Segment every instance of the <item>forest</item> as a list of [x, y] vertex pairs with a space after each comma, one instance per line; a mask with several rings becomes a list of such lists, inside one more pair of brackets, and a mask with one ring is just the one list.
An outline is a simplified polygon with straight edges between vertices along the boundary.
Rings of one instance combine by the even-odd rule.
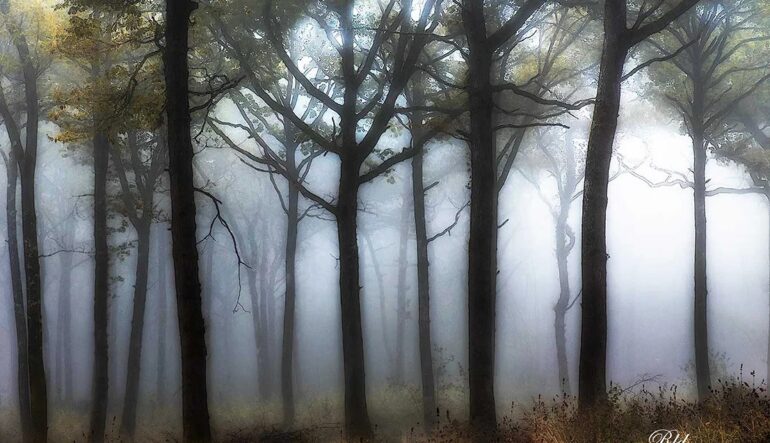
[[515, 442], [770, 442], [770, 10], [768, 0], [0, 0], [0, 188], [5, 187], [0, 241], [0, 442]]

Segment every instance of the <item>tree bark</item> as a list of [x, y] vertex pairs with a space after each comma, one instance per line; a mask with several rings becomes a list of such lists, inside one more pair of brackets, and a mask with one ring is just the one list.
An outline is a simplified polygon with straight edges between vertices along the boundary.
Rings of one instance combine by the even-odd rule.
[[358, 180], [358, 162], [343, 157], [342, 161], [337, 212], [336, 216], [337, 220], [339, 251], [339, 276], [345, 392], [345, 420], [346, 430], [350, 438], [370, 438], [373, 434], [367, 410], [362, 322], [360, 301], [359, 268], [359, 253], [357, 239]]
[[26, 110], [25, 139], [22, 143], [20, 126], [11, 113], [0, 86], [0, 111], [5, 122], [6, 131], [11, 143], [11, 148], [18, 163], [21, 189], [21, 211], [26, 296], [27, 362], [29, 387], [30, 431], [25, 440], [35, 442], [45, 441], [47, 437], [48, 416], [47, 393], [43, 346], [42, 292], [37, 229], [35, 181], [37, 161], [39, 117], [39, 103], [37, 79], [37, 69], [31, 57], [26, 38], [17, 25], [9, 16], [9, 4], [7, 0], [0, 0], [0, 11], [6, 18], [6, 26], [16, 48], [22, 69]]
[[604, 38], [596, 100], [589, 137], [586, 165], [582, 215], [582, 300], [581, 347], [579, 367], [579, 409], [584, 412], [595, 406], [603, 406], [607, 402], [606, 389], [607, 294], [606, 279], [607, 274], [606, 215], [608, 192], [609, 172], [621, 98], [621, 79], [624, 65], [630, 46], [625, 36], [626, 17], [625, 2], [609, 1], [605, 3]]
[[703, 134], [699, 129], [694, 129], [692, 137], [694, 161], [693, 165], [694, 187], [694, 215], [695, 237], [694, 262], [694, 329], [695, 351], [696, 377], [697, 392], [699, 401], [704, 401], [710, 395], [710, 379], [708, 333], [707, 308], [707, 255], [706, 208], [706, 184], [705, 171], [707, 155]]
[[359, 85], [356, 73], [353, 28], [353, 1], [346, 1], [341, 12], [341, 27], [347, 31], [342, 33], [341, 71], [345, 88], [340, 119], [341, 153], [340, 174], [338, 189], [338, 202], [335, 213], [338, 235], [339, 261], [339, 275], [344, 383], [345, 388], [344, 397], [345, 423], [346, 434], [349, 439], [370, 439], [373, 435], [367, 407], [365, 373], [365, 360], [360, 299], [359, 251], [357, 237], [357, 222], [359, 178], [362, 161], [359, 150], [364, 147], [359, 145], [357, 138], [357, 112], [358, 92]]
[[399, 236], [398, 271], [397, 280], [397, 310], [396, 351], [395, 366], [394, 377], [397, 384], [405, 384], [405, 332], [407, 325], [407, 284], [406, 280], [408, 265], [408, 248], [410, 228], [409, 222], [410, 214], [407, 197], [409, 195], [410, 183], [405, 180], [405, 187], [403, 195], [403, 205], [401, 213]]
[[25, 443], [31, 441], [32, 419], [30, 407], [28, 347], [27, 329], [19, 252], [17, 222], [17, 205], [16, 201], [18, 180], [18, 163], [12, 150], [7, 157], [3, 155], [5, 161], [7, 182], [6, 197], [6, 219], [10, 277], [14, 308], [14, 319], [16, 335], [17, 353], [17, 383], [20, 414], [21, 428]]
[[[263, 369], [265, 364], [262, 359], [260, 346], [262, 333], [260, 325], [260, 314], [261, 310], [259, 297], [260, 289], [257, 282], [257, 273], [260, 272], [262, 257], [259, 257], [252, 267], [247, 273], [251, 304], [251, 308], [253, 331], [255, 343], [257, 372], [257, 393], [260, 399], [266, 399], [265, 387], [262, 379], [263, 373]], [[255, 251], [257, 242], [252, 238], [252, 251]]]
[[267, 400], [271, 397], [270, 368], [270, 342], [268, 321], [269, 317], [267, 302], [268, 294], [272, 289], [268, 283], [269, 261], [268, 251], [264, 249], [259, 270], [259, 285], [256, 293], [257, 307], [256, 337], [257, 351], [259, 392], [262, 399]]
[[[571, 389], [566, 344], [566, 315], [568, 308], [571, 295], [568, 264], [569, 260], [569, 253], [567, 249], [567, 237], [566, 214], [560, 213], [556, 226], [556, 251], [560, 288], [559, 298], [554, 308], [555, 317], [554, 328], [559, 378], [559, 384], [564, 393], [570, 395]], [[567, 213], [570, 209], [566, 209]], [[560, 208], [560, 211], [565, 211]]]
[[559, 378], [559, 384], [565, 394], [571, 395], [572, 391], [569, 374], [569, 368], [566, 341], [566, 314], [571, 307], [570, 303], [571, 291], [569, 269], [569, 257], [574, 245], [574, 237], [569, 225], [569, 217], [572, 201], [577, 185], [577, 170], [572, 133], [568, 131], [564, 151], [564, 175], [558, 178], [561, 182], [559, 200], [559, 209], [556, 219], [555, 229], [557, 265], [560, 290], [558, 300], [554, 308], [555, 316], [554, 326]]
[[[132, 440], [135, 434], [138, 397], [141, 374], [141, 361], [147, 293], [147, 288], [149, 268], [149, 253], [151, 238], [151, 214], [145, 214], [140, 220], [140, 224], [136, 227], [137, 233], [137, 260], [136, 264], [133, 306], [126, 377], [126, 389], [121, 421], [121, 433]], [[143, 204], [150, 208], [153, 206], [151, 197], [143, 200]]]
[[[768, 221], [768, 243], [767, 247], [768, 259], [768, 279], [767, 290], [770, 295], [770, 187], [765, 186], [765, 197], [767, 200], [768, 215], [767, 213]], [[765, 380], [770, 380], [770, 315], [768, 316], [767, 333], [767, 358], [766, 362], [767, 366], [767, 372]], [[768, 303], [768, 304], [770, 308], [770, 303]]]
[[[414, 217], [416, 240], [418, 297], [418, 320], [420, 367], [423, 409], [423, 422], [427, 430], [434, 428], [437, 421], [437, 404], [432, 353], [429, 271], [428, 242], [425, 211], [425, 190], [423, 178], [423, 162], [424, 154], [422, 146], [412, 160], [412, 191], [414, 207]], [[414, 121], [421, 121], [421, 117], [417, 116]]]
[[496, 154], [495, 139], [492, 125], [494, 101], [491, 83], [492, 51], [487, 44], [486, 27], [482, 2], [474, 2], [463, 10], [463, 20], [469, 45], [468, 86], [470, 121], [470, 135], [469, 139], [471, 175], [468, 293], [468, 303], [470, 418], [472, 424], [477, 430], [494, 432], [497, 427], [494, 387], [495, 352], [495, 331], [497, 227]]
[[42, 309], [43, 303], [37, 227], [35, 180], [36, 174], [38, 141], [39, 111], [37, 79], [37, 70], [31, 60], [25, 41], [22, 37], [22, 43], [17, 46], [23, 63], [23, 73], [25, 88], [25, 97], [27, 113], [26, 130], [26, 144], [21, 165], [22, 233], [24, 244], [25, 274], [26, 283], [30, 403], [32, 418], [32, 442], [43, 442], [47, 439], [48, 417], [48, 403], [43, 346], [43, 326]]
[[109, 141], [106, 134], [101, 127], [102, 122], [97, 122], [93, 141], [94, 173], [94, 224], [93, 233], [95, 257], [94, 280], [94, 355], [92, 379], [92, 395], [90, 433], [92, 442], [104, 442], [106, 425], [109, 377], [109, 342], [108, 338], [109, 282], [109, 252], [107, 238], [107, 201], [106, 190], [109, 155]]
[[[298, 212], [299, 189], [290, 183], [288, 187], [287, 206], [287, 227], [284, 262], [285, 268], [285, 292], [281, 360], [281, 387], [284, 425], [288, 427], [293, 424], [295, 417], [293, 376], [294, 377], [293, 365], [296, 300], [296, 260], [298, 225]], [[287, 146], [286, 152], [287, 156], [286, 163], [290, 170], [291, 177], [296, 178], [296, 146]], [[291, 135], [287, 133], [287, 141]]]
[[172, 228], [174, 269], [182, 362], [183, 441], [196, 443], [211, 441], [211, 434], [207, 396], [205, 324], [201, 307], [201, 290], [198, 272], [198, 253], [196, 243], [196, 211], [193, 166], [193, 150], [190, 130], [191, 122], [188, 92], [189, 73], [187, 60], [190, 16], [198, 4], [189, 0], [166, 0], [166, 14], [164, 63], [169, 160], [170, 188], [172, 212]]
[[169, 308], [167, 296], [167, 291], [168, 287], [167, 282], [167, 257], [164, 239], [166, 235], [157, 235], [155, 254], [157, 254], [157, 276], [158, 324], [156, 382], [155, 392], [158, 406], [163, 406], [166, 396], [166, 338], [168, 333], [167, 318], [167, 312]]

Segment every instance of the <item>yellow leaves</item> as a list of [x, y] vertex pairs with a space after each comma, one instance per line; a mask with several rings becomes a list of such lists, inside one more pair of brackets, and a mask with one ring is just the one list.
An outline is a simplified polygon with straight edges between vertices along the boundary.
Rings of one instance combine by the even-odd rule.
[[80, 142], [85, 140], [89, 137], [87, 133], [66, 130], [60, 132], [51, 139], [54, 141], [60, 143], [68, 144], [76, 142]]
[[[23, 33], [27, 40], [32, 53], [40, 56], [50, 54], [54, 38], [62, 28], [65, 22], [63, 15], [54, 10], [55, 2], [50, 0], [10, 0], [9, 16], [0, 18], [3, 23], [0, 27], [0, 33], [8, 35], [9, 29]], [[6, 26], [5, 20], [12, 20], [11, 26]]]
[[538, 62], [536, 54], [530, 54], [517, 63], [511, 73], [511, 81], [516, 84], [523, 84], [538, 74], [540, 68]]

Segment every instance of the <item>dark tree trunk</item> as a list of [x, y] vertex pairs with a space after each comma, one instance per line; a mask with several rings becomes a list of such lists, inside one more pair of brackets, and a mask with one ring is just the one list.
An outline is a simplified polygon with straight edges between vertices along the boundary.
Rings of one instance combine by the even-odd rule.
[[362, 160], [360, 156], [357, 134], [358, 117], [356, 107], [358, 100], [359, 85], [356, 74], [354, 41], [352, 33], [353, 21], [353, 1], [344, 2], [341, 18], [342, 29], [350, 29], [342, 34], [341, 69], [345, 89], [340, 120], [341, 154], [340, 175], [338, 191], [338, 202], [335, 212], [338, 235], [339, 261], [339, 275], [344, 383], [345, 430], [349, 439], [369, 439], [374, 435], [368, 413], [366, 394], [365, 363], [360, 296], [359, 253], [357, 237], [357, 222], [359, 177]]
[[707, 265], [706, 188], [705, 167], [707, 162], [703, 133], [696, 129], [693, 133], [692, 137], [694, 161], [693, 167], [694, 183], [694, 216], [695, 238], [694, 261], [694, 325], [695, 359], [697, 393], [699, 401], [705, 400], [710, 395], [710, 379], [708, 333], [707, 308]]
[[[93, 233], [95, 257], [94, 280], [94, 353], [92, 380], [92, 395], [90, 431], [91, 441], [100, 442], [104, 441], [107, 415], [107, 410], [109, 375], [108, 330], [109, 290], [109, 252], [107, 238], [107, 201], [106, 190], [109, 155], [109, 140], [101, 128], [97, 127], [93, 140], [94, 172], [94, 227]], [[102, 124], [98, 121], [97, 126]]]
[[486, 29], [482, 2], [473, 2], [472, 6], [463, 10], [463, 19], [469, 45], [468, 86], [470, 121], [470, 134], [469, 138], [471, 177], [468, 292], [468, 301], [470, 417], [472, 424], [477, 430], [493, 431], [497, 428], [494, 386], [495, 353], [496, 259], [497, 217], [496, 166], [496, 152], [493, 126], [493, 93], [491, 82], [492, 51], [487, 44]]
[[[288, 427], [293, 424], [295, 417], [293, 376], [294, 377], [293, 364], [296, 300], [296, 260], [298, 225], [298, 211], [299, 191], [297, 187], [290, 184], [288, 188], [287, 209], [287, 229], [285, 251], [285, 292], [281, 360], [281, 387], [284, 425]], [[296, 178], [296, 146], [287, 146], [287, 164], [291, 171], [291, 177]]]
[[28, 353], [30, 396], [30, 404], [32, 419], [32, 442], [43, 442], [47, 439], [48, 415], [48, 407], [44, 355], [42, 306], [43, 304], [37, 227], [35, 181], [37, 160], [39, 116], [37, 80], [37, 71], [29, 56], [25, 40], [19, 47], [20, 58], [24, 61], [23, 71], [27, 114], [26, 129], [26, 144], [21, 165], [20, 181], [21, 185], [22, 225], [24, 249], [27, 307]]
[[401, 213], [401, 219], [399, 235], [398, 271], [397, 280], [397, 311], [396, 348], [395, 368], [394, 377], [397, 384], [404, 384], [405, 380], [405, 332], [407, 325], [407, 290], [408, 248], [410, 228], [409, 220], [410, 216], [410, 210], [407, 197], [409, 194], [410, 182], [405, 180], [405, 187], [403, 195], [403, 205]]
[[190, 130], [191, 122], [188, 92], [189, 71], [187, 59], [190, 15], [198, 4], [189, 0], [166, 0], [166, 13], [164, 61], [169, 159], [170, 189], [172, 208], [172, 227], [174, 270], [179, 324], [182, 367], [183, 441], [194, 443], [211, 441], [207, 393], [205, 325], [201, 307], [201, 290], [198, 272], [198, 253], [196, 243], [196, 211], [193, 169], [193, 150]]
[[6, 210], [7, 242], [8, 246], [10, 278], [13, 297], [17, 352], [17, 384], [20, 412], [21, 428], [25, 443], [31, 440], [32, 420], [30, 406], [28, 352], [28, 344], [24, 297], [21, 275], [18, 240], [16, 199], [17, 195], [18, 171], [18, 163], [12, 150], [6, 159], [3, 155], [5, 161], [7, 176]]
[[[131, 439], [135, 436], [137, 407], [141, 374], [142, 346], [143, 342], [149, 266], [149, 255], [151, 236], [151, 213], [146, 213], [140, 220], [140, 224], [136, 227], [137, 233], [137, 260], [136, 264], [133, 306], [126, 377], [126, 388], [121, 423], [121, 433]], [[144, 196], [143, 204], [150, 209], [153, 205], [151, 197]]]
[[[422, 146], [413, 158], [412, 163], [412, 183], [416, 240], [418, 299], [418, 321], [420, 364], [424, 424], [427, 430], [435, 427], [438, 412], [435, 385], [432, 352], [429, 271], [428, 240], [425, 213], [425, 190], [423, 178], [423, 162], [424, 154]], [[414, 121], [420, 121], [419, 115]]]
[[25, 36], [9, 16], [9, 5], [7, 0], [0, 0], [0, 11], [6, 18], [6, 26], [13, 39], [21, 63], [26, 111], [25, 139], [22, 145], [20, 126], [14, 119], [9, 110], [4, 96], [0, 96], [0, 106], [9, 139], [20, 169], [22, 235], [24, 256], [24, 274], [26, 290], [26, 315], [28, 371], [31, 425], [30, 434], [24, 438], [34, 442], [44, 442], [47, 438], [48, 410], [43, 345], [42, 293], [37, 230], [35, 181], [37, 161], [39, 114], [39, 107], [37, 79], [37, 68], [32, 60]]
[[606, 385], [607, 295], [606, 278], [607, 274], [606, 215], [608, 192], [609, 172], [620, 104], [622, 71], [630, 45], [625, 38], [625, 2], [607, 1], [605, 5], [604, 38], [596, 100], [589, 137], [585, 171], [585, 180], [582, 213], [582, 306], [581, 339], [579, 370], [579, 408], [583, 411], [606, 404]]
[[345, 425], [350, 438], [368, 438], [372, 436], [372, 429], [367, 410], [364, 353], [359, 278], [359, 254], [357, 238], [358, 178], [358, 161], [343, 157], [342, 162], [338, 198], [339, 202], [336, 215], [337, 221], [339, 248], [339, 275], [345, 395]]

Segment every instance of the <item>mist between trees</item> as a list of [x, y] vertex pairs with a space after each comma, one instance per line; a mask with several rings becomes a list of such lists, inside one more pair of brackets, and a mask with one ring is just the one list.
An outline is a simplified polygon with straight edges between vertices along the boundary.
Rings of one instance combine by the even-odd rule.
[[762, 396], [770, 373], [770, 62], [770, 4], [762, 0], [457, 0], [259, 1], [249, 0], [0, 0], [0, 152], [5, 186], [0, 311], [0, 441], [146, 441], [163, 437], [192, 442], [300, 439], [307, 428], [350, 440], [428, 437], [453, 420], [467, 425], [469, 439], [484, 441], [509, 433], [504, 417], [519, 417], [537, 399], [561, 394], [578, 418], [613, 408], [621, 395], [660, 385], [694, 405], [709, 404], [719, 382], [749, 373]]

